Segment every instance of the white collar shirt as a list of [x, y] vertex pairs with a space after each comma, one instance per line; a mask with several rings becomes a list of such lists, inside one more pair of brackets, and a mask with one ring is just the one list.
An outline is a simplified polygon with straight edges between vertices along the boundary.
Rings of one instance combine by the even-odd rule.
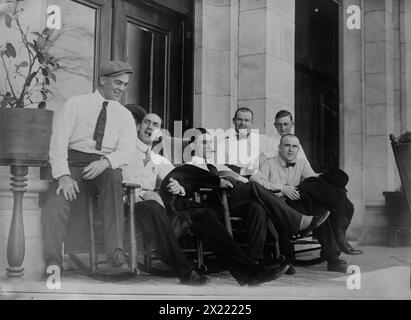
[[[123, 183], [132, 183], [141, 185], [141, 189], [138, 194], [140, 196], [146, 191], [151, 191], [155, 190], [157, 180], [163, 180], [174, 168], [170, 161], [161, 155], [154, 153], [148, 145], [144, 144], [141, 140], [137, 139], [136, 147], [134, 149], [132, 159], [128, 165], [122, 168], [123, 172]], [[144, 163], [147, 156], [148, 151], [150, 155], [150, 159], [146, 164]]]
[[107, 101], [101, 95], [97, 89], [94, 93], [85, 95], [75, 96], [67, 101], [60, 112], [56, 116], [53, 124], [53, 128], [50, 146], [50, 162], [52, 169], [52, 175], [56, 179], [63, 175], [70, 174], [67, 159], [69, 149], [75, 150], [92, 154], [100, 154], [109, 160], [110, 164], [113, 169], [117, 168], [128, 163], [131, 158], [136, 143], [137, 135], [135, 123], [131, 113], [123, 106], [118, 102], [112, 100], [108, 100], [107, 111], [107, 117], [101, 151], [95, 148], [96, 142], [93, 137], [97, 121], [104, 101]]
[[259, 183], [269, 190], [280, 189], [280, 190], [285, 186], [297, 186], [304, 180], [310, 177], [318, 176], [313, 170], [307, 160], [299, 158], [295, 159], [295, 167], [287, 167], [285, 161], [278, 154], [275, 156], [264, 160], [260, 165], [258, 172], [250, 177], [250, 181], [255, 181]]

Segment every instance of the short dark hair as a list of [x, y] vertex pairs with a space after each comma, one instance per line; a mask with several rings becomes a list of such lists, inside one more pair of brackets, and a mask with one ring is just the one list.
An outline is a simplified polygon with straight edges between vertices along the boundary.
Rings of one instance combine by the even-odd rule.
[[253, 118], [253, 114], [252, 110], [246, 107], [242, 107], [238, 108], [235, 112], [234, 117], [235, 120], [236, 118], [238, 113], [241, 112], [249, 112], [252, 116], [252, 120]]
[[293, 116], [291, 112], [287, 110], [281, 110], [277, 112], [275, 116], [275, 121], [276, 121], [281, 118], [289, 116], [292, 122], [293, 120]]
[[146, 110], [142, 107], [136, 104], [128, 104], [124, 106], [131, 112], [131, 113], [137, 124], [140, 124], [144, 118], [147, 114]]
[[280, 141], [280, 145], [282, 145], [283, 139], [286, 137], [294, 137], [298, 139], [298, 137], [294, 134], [285, 134], [285, 135], [281, 137]]
[[190, 138], [190, 143], [194, 142], [197, 137], [203, 134], [209, 134], [209, 133], [205, 128], [199, 127], [197, 128], [193, 128], [193, 133]]

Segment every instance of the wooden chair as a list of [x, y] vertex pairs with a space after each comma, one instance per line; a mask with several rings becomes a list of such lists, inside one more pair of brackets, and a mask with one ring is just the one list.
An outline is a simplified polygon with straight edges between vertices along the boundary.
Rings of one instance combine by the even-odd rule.
[[89, 277], [97, 280], [110, 281], [121, 281], [135, 276], [139, 271], [137, 264], [137, 250], [135, 224], [135, 214], [134, 210], [135, 198], [135, 189], [140, 187], [140, 185], [134, 184], [124, 184], [125, 196], [129, 204], [127, 207], [129, 209], [125, 213], [128, 217], [129, 243], [129, 253], [128, 257], [129, 261], [129, 267], [128, 271], [124, 271], [117, 273], [107, 273], [99, 271], [99, 266], [108, 262], [105, 260], [98, 260], [98, 253], [96, 247], [99, 243], [95, 240], [95, 226], [96, 200], [95, 195], [90, 195], [87, 200], [87, 216], [89, 245], [89, 263], [87, 267], [78, 256], [76, 252], [72, 252], [68, 253], [69, 258], [78, 269], [84, 274]]

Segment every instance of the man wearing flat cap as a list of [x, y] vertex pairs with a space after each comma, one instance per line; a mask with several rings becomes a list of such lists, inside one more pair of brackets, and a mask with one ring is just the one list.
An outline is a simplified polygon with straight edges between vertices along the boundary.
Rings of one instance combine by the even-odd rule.
[[88, 194], [97, 193], [97, 205], [104, 222], [104, 237], [105, 249], [108, 261], [113, 267], [121, 267], [125, 262], [123, 247], [124, 219], [122, 179], [122, 173], [120, 167], [126, 165], [131, 159], [136, 143], [136, 129], [132, 114], [124, 107], [119, 102], [127, 87], [132, 69], [127, 63], [120, 61], [110, 61], [100, 69], [98, 89], [93, 93], [74, 97], [68, 100], [54, 121], [50, 148], [50, 162], [52, 171], [53, 181], [50, 187], [47, 199], [42, 211], [42, 217], [44, 248], [44, 257], [46, 266], [55, 265], [61, 268], [62, 264], [62, 245], [64, 241], [71, 210], [76, 210], [86, 208], [85, 204]]

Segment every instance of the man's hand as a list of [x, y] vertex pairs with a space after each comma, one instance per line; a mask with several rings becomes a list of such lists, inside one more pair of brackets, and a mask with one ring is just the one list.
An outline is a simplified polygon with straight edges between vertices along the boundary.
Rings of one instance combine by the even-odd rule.
[[281, 189], [281, 190], [284, 195], [292, 200], [299, 200], [300, 198], [300, 194], [296, 187], [292, 186], [286, 186]]
[[229, 181], [224, 179], [220, 179], [220, 188], [233, 188], [233, 184]]
[[65, 176], [60, 177], [58, 180], [58, 187], [56, 191], [57, 196], [62, 190], [64, 196], [66, 200], [71, 201], [76, 200], [77, 198], [76, 192], [80, 193], [78, 185], [76, 181], [66, 174]]
[[99, 176], [103, 171], [111, 166], [109, 160], [105, 158], [103, 158], [103, 159], [92, 162], [87, 166], [83, 169], [83, 179], [88, 180], [92, 180]]
[[175, 195], [183, 193], [184, 195], [184, 189], [179, 183], [179, 182], [172, 178], [171, 179], [170, 177], [169, 182], [167, 186], [167, 189], [170, 193]]

